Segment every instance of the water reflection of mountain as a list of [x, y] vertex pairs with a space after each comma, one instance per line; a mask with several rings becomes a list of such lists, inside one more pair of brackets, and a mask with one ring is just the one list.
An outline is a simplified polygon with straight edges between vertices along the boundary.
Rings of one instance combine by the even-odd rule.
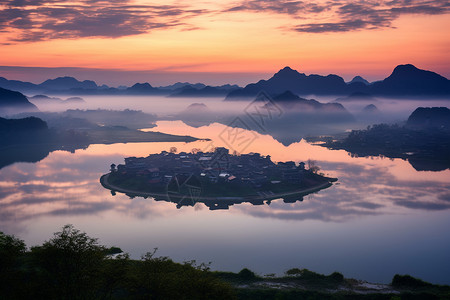
[[262, 156], [256, 153], [237, 155], [230, 155], [226, 148], [216, 148], [214, 152], [170, 153], [164, 151], [159, 154], [153, 154], [143, 158], [130, 157], [125, 159], [125, 164], [117, 166], [111, 164], [111, 172], [101, 177], [100, 182], [105, 188], [110, 189], [113, 195], [117, 192], [124, 193], [132, 198], [138, 196], [146, 198], [151, 197], [158, 201], [164, 201], [176, 203], [178, 208], [185, 206], [193, 206], [199, 202], [204, 203], [210, 210], [227, 209], [234, 204], [249, 203], [256, 205], [268, 204], [275, 199], [282, 199], [286, 203], [293, 203], [303, 200], [303, 196], [329, 187], [338, 179], [325, 177], [317, 174], [318, 168], [311, 163], [308, 170], [302, 162], [297, 165], [292, 161], [286, 162], [273, 163], [269, 156]]
[[209, 107], [202, 103], [196, 103], [189, 106], [183, 111], [176, 115], [176, 119], [182, 120], [186, 124], [195, 127], [206, 126], [214, 122], [220, 123], [233, 128], [238, 128], [255, 131], [261, 134], [268, 134], [286, 146], [299, 141], [306, 136], [311, 136], [327, 134], [336, 134], [344, 131], [355, 124], [355, 119], [353, 115], [347, 111], [345, 107], [338, 103], [322, 103], [313, 99], [304, 99], [289, 91], [286, 91], [272, 98], [269, 94], [263, 92], [259, 93], [253, 101], [249, 101], [243, 111], [237, 114], [235, 113], [222, 114], [215, 116]]
[[48, 154], [53, 150], [47, 145], [34, 146], [31, 152], [29, 147], [19, 146], [11, 146], [0, 149], [0, 169], [17, 162], [24, 162], [35, 163], [43, 159], [48, 156]]

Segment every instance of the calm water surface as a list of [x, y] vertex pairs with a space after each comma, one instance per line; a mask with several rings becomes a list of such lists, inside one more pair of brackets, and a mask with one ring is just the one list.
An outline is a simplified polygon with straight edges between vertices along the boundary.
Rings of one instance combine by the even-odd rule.
[[38, 163], [16, 163], [0, 170], [0, 229], [23, 238], [30, 245], [36, 245], [47, 239], [64, 224], [71, 223], [91, 236], [99, 237], [102, 244], [119, 246], [135, 258], [157, 247], [159, 256], [169, 256], [177, 261], [194, 260], [201, 262], [212, 262], [212, 269], [235, 271], [247, 267], [262, 275], [269, 273], [281, 274], [289, 268], [307, 268], [321, 273], [342, 272], [345, 276], [377, 282], [389, 282], [395, 273], [410, 274], [435, 283], [450, 284], [450, 171], [434, 172], [417, 172], [405, 160], [380, 158], [353, 158], [344, 151], [332, 151], [303, 141], [285, 146], [271, 137], [253, 132], [245, 132], [252, 139], [243, 152], [258, 152], [264, 155], [271, 155], [273, 161], [306, 161], [313, 158], [325, 174], [339, 178], [338, 184], [307, 197], [301, 202], [287, 204], [280, 200], [272, 201], [270, 205], [254, 206], [250, 204], [233, 205], [229, 210], [210, 211], [203, 204], [177, 209], [174, 203], [158, 202], [151, 199], [136, 198], [132, 199], [122, 194], [113, 195], [99, 184], [100, 175], [108, 172], [111, 163], [120, 164], [126, 156], [145, 156], [175, 147], [180, 151], [189, 151], [193, 148], [205, 149], [210, 146], [231, 146], [226, 126], [216, 123], [198, 128], [189, 127], [181, 122], [163, 121], [150, 130], [212, 139], [190, 143], [159, 143], [92, 145], [87, 150], [78, 150], [74, 153], [55, 151]]

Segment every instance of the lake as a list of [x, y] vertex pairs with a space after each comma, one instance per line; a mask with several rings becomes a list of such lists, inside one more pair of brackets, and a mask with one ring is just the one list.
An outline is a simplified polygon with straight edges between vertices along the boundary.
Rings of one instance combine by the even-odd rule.
[[[170, 257], [176, 261], [196, 260], [200, 262], [210, 262], [213, 270], [238, 271], [246, 267], [261, 275], [272, 273], [280, 275], [290, 268], [304, 268], [327, 274], [339, 270], [345, 277], [388, 283], [396, 273], [407, 274], [435, 283], [450, 285], [450, 170], [438, 172], [416, 171], [406, 160], [377, 157], [364, 158], [353, 157], [343, 150], [331, 150], [302, 141], [285, 145], [269, 135], [250, 130], [240, 129], [239, 134], [246, 136], [245, 143], [235, 138], [232, 128], [216, 123], [195, 128], [178, 121], [158, 121], [157, 126], [148, 130], [211, 139], [187, 143], [150, 143], [94, 145], [74, 153], [55, 151], [37, 163], [16, 163], [0, 169], [0, 227], [4, 232], [17, 235], [29, 245], [37, 245], [48, 239], [65, 224], [69, 223], [97, 238], [101, 244], [119, 247], [136, 259], [146, 252], [158, 248], [157, 255]], [[332, 187], [307, 196], [301, 202], [291, 203], [275, 200], [268, 204], [256, 206], [246, 203], [231, 206], [228, 210], [211, 211], [203, 204], [177, 209], [176, 204], [137, 197], [132, 199], [120, 193], [114, 196], [100, 185], [99, 178], [109, 171], [110, 164], [122, 164], [127, 156], [146, 156], [176, 147], [178, 151], [190, 151], [194, 148], [206, 149], [212, 145], [216, 147], [238, 148], [240, 153], [256, 152], [270, 156], [274, 162], [286, 161], [305, 162], [313, 159], [324, 174], [339, 179]]]

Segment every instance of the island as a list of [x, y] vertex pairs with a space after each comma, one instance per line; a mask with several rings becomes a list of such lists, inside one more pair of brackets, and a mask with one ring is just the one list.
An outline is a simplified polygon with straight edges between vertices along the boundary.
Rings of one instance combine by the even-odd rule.
[[193, 206], [198, 202], [204, 203], [210, 210], [227, 209], [232, 205], [246, 202], [256, 205], [270, 204], [272, 200], [282, 198], [285, 203], [293, 203], [303, 200], [303, 196], [330, 187], [337, 179], [320, 175], [316, 166], [305, 167], [305, 163], [301, 162], [297, 165], [294, 161], [273, 163], [269, 154], [265, 156], [258, 153], [240, 154], [230, 154], [228, 149], [220, 147], [211, 152], [204, 152], [194, 149], [189, 153], [184, 152], [178, 153], [173, 148], [170, 152], [164, 151], [158, 154], [152, 154], [147, 157], [131, 157], [125, 158], [125, 164], [116, 165], [112, 164], [109, 173], [102, 176], [99, 182], [114, 195], [118, 192], [124, 193], [132, 198], [138, 196], [146, 198], [151, 197], [158, 201], [166, 201], [176, 203], [178, 209], [184, 206]]

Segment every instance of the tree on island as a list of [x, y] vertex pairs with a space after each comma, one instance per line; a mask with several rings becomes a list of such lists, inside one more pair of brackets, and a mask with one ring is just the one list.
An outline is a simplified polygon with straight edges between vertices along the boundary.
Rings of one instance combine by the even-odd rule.
[[196, 154], [202, 151], [200, 150], [202, 149], [196, 148], [192, 148], [191, 151], [191, 153], [195, 155]]
[[320, 167], [315, 164], [317, 163], [313, 160], [309, 159], [308, 160], [307, 162], [309, 171], [315, 174], [316, 174], [320, 171]]
[[172, 153], [177, 153], [177, 151], [178, 151], [176, 147], [170, 147], [170, 148], [169, 152]]

